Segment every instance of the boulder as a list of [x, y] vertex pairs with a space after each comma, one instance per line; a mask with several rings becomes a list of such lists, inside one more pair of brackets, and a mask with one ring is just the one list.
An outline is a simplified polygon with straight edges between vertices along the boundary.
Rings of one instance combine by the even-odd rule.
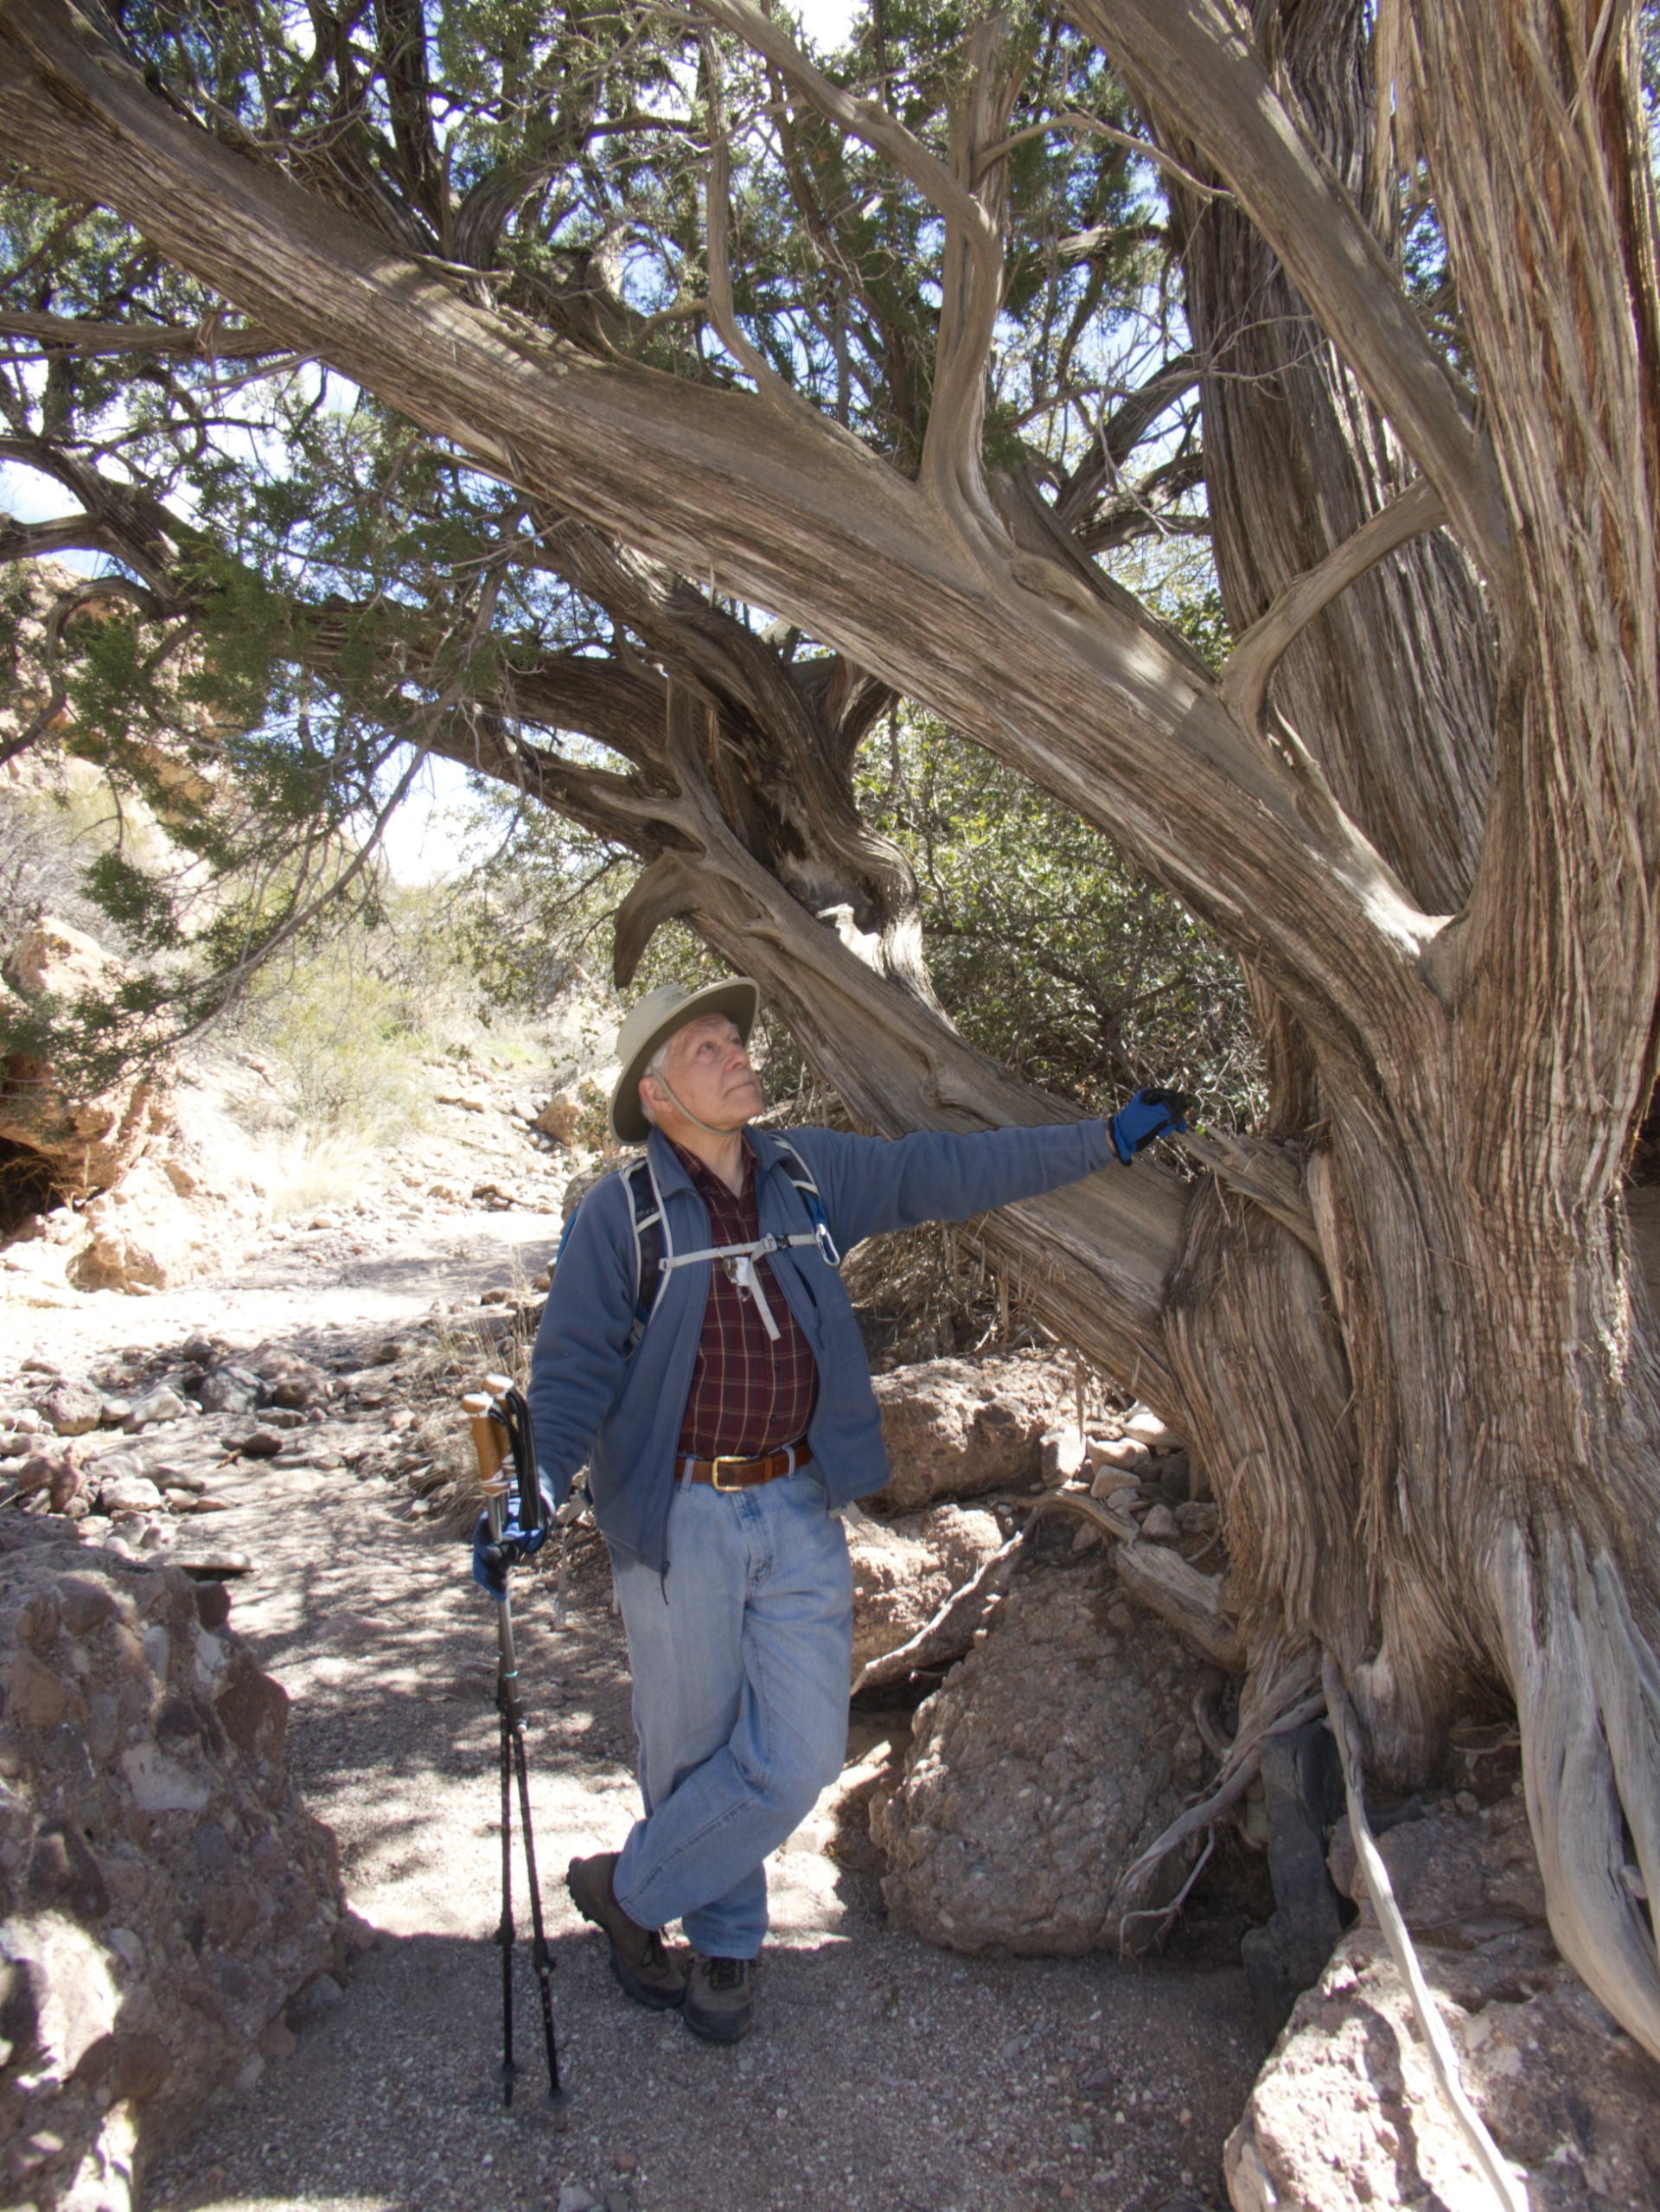
[[205, 1629], [196, 1589], [181, 1571], [61, 1542], [26, 1521], [8, 1527], [0, 1552], [0, 1681], [7, 1690], [0, 1740], [0, 1882], [7, 1915], [0, 1922], [0, 2090], [7, 2134], [0, 2169], [7, 2201], [127, 2212], [144, 2158], [176, 2142], [217, 2101], [250, 2086], [263, 2067], [259, 2040], [300, 1989], [342, 1958], [342, 1900], [333, 1838], [302, 1806], [282, 1765], [284, 1697], [227, 1626]]
[[[1076, 1567], [1031, 1569], [1018, 1576], [973, 1652], [919, 1710], [902, 1779], [891, 1798], [872, 1800], [872, 1834], [889, 1860], [883, 1893], [896, 1920], [929, 1940], [961, 1951], [1069, 1956], [1116, 1947], [1129, 1898], [1126, 1870], [1176, 1815], [1209, 1768], [1192, 1714], [1194, 1696], [1217, 1678], [1162, 1622], [1127, 1603], [1111, 1565], [1089, 1555]], [[1156, 1907], [1176, 1891], [1192, 1861], [1175, 1853], [1133, 1900], [1137, 1908]], [[1158, 1927], [1152, 1920], [1126, 1931], [1130, 1947]]]
[[886, 1487], [865, 1503], [875, 1512], [893, 1515], [914, 1512], [940, 1498], [974, 1496], [1003, 1486], [1030, 1490], [1041, 1478], [1041, 1441], [1063, 1390], [1056, 1369], [1045, 1359], [1011, 1358], [975, 1364], [949, 1359], [904, 1367], [876, 1379], [875, 1387], [891, 1471]]
[[84, 1289], [163, 1290], [227, 1265], [240, 1250], [256, 1211], [243, 1193], [204, 1183], [179, 1160], [158, 1148], [131, 1167], [113, 1187], [102, 1191], [84, 1210], [92, 1241], [72, 1268], [72, 1280]]
[[530, 1124], [535, 1130], [565, 1146], [569, 1146], [582, 1113], [581, 1102], [573, 1095], [567, 1093], [551, 1098], [534, 1116]]
[[948, 1505], [885, 1523], [866, 1518], [850, 1531], [849, 1546], [853, 1569], [853, 1672], [855, 1678], [869, 1661], [905, 1644], [932, 1619], [953, 1592], [969, 1582], [1001, 1546], [1002, 1535], [993, 1512]]
[[75, 1436], [89, 1433], [99, 1427], [105, 1404], [100, 1392], [90, 1384], [65, 1378], [55, 1382], [42, 1401], [38, 1409], [54, 1433], [61, 1436]]
[[51, 916], [43, 916], [16, 939], [0, 971], [8, 985], [26, 1001], [46, 996], [70, 1004], [83, 995], [102, 992], [124, 975], [125, 969], [90, 936]]
[[[1571, 2212], [1660, 2202], [1660, 2068], [1616, 2024], [1558, 1956], [1545, 1923], [1543, 1892], [1522, 1801], [1514, 1798], [1474, 1813], [1442, 1805], [1378, 1838], [1427, 1979], [1453, 2036], [1465, 2087], [1507, 2159], [1527, 2170], [1527, 2196], [1536, 2212]], [[1408, 1996], [1367, 1903], [1314, 1987], [1299, 1998], [1226, 2149], [1225, 2167], [1235, 2212], [1350, 2212], [1350, 2208], [1444, 2205], [1451, 2212], [1486, 2212], [1492, 2198], [1433, 2082]], [[1334, 1836], [1330, 1864], [1339, 1886], [1360, 1889], [1345, 1821]]]
[[[4, 1263], [10, 1269], [61, 1280], [78, 1290], [156, 1291], [227, 1264], [269, 1212], [269, 1192], [250, 1171], [247, 1139], [188, 1071], [153, 1071], [88, 1101], [67, 1097], [48, 1064], [15, 1053], [0, 1064], [0, 1138], [30, 1148], [54, 1187], [88, 1201], [77, 1213], [59, 1209], [39, 1223], [30, 1241], [8, 1249]], [[89, 938], [47, 921], [22, 939], [7, 966], [30, 994], [71, 1000], [89, 988], [112, 989], [123, 973]]]

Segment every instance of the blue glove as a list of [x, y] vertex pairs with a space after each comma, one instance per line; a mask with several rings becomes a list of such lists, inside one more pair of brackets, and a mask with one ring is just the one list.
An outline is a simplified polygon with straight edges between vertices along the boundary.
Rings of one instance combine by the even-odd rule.
[[473, 1534], [471, 1577], [481, 1589], [500, 1601], [508, 1595], [508, 1570], [523, 1560], [533, 1557], [546, 1541], [547, 1531], [546, 1525], [524, 1531], [513, 1518], [505, 1524], [500, 1540], [492, 1538], [488, 1512], [479, 1515]]
[[1109, 1131], [1116, 1154], [1124, 1166], [1132, 1165], [1134, 1155], [1161, 1135], [1172, 1131], [1186, 1135], [1189, 1127], [1184, 1116], [1191, 1101], [1180, 1091], [1160, 1088], [1139, 1089], [1109, 1123]]

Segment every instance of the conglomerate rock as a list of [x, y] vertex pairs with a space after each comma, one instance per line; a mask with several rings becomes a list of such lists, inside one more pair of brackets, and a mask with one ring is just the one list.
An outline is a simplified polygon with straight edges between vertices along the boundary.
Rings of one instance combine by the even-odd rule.
[[[1192, 1714], [1194, 1694], [1218, 1679], [1164, 1624], [1126, 1601], [1111, 1566], [1100, 1559], [1073, 1568], [1038, 1568], [1018, 1578], [975, 1649], [919, 1709], [902, 1780], [891, 1797], [872, 1801], [872, 1835], [888, 1857], [883, 1891], [892, 1915], [913, 1932], [958, 1951], [1073, 1955], [1117, 1947], [1127, 1898], [1126, 1870], [1168, 1824], [1209, 1769]], [[1133, 1897], [1137, 1908], [1156, 1906], [1176, 1890], [1191, 1862], [1176, 1854], [1165, 1863], [1159, 1885]], [[1125, 1931], [1128, 1948], [1156, 1925], [1146, 1921]]]
[[[1532, 2212], [1612, 2212], [1660, 2203], [1660, 2068], [1621, 2030], [1558, 1955], [1546, 1924], [1544, 1894], [1523, 1803], [1516, 1797], [1476, 1812], [1443, 1803], [1377, 1839], [1428, 1984], [1452, 2033], [1465, 2087], [1507, 2159], [1525, 2169]], [[1227, 2147], [1225, 2166], [1235, 2212], [1350, 2212], [1353, 2207], [1442, 2207], [1444, 2212], [1489, 2212], [1493, 2198], [1436, 2086], [1406, 1990], [1366, 1902], [1316, 1985], [1299, 1998]], [[1364, 1895], [1345, 1820], [1335, 1832], [1330, 1862], [1335, 1882], [1361, 1902]]]
[[941, 1498], [974, 1496], [1001, 1487], [1031, 1488], [1040, 1480], [1041, 1439], [1054, 1420], [1057, 1398], [1057, 1371], [1049, 1361], [1012, 1358], [974, 1363], [948, 1359], [906, 1366], [876, 1379], [875, 1387], [891, 1471], [889, 1485], [865, 1503], [875, 1512], [891, 1515], [915, 1512]]
[[88, 2212], [126, 2212], [139, 2158], [189, 2127], [217, 2098], [252, 2082], [262, 2069], [261, 2038], [305, 1983], [335, 1959], [344, 1933], [333, 1836], [303, 1810], [284, 1769], [287, 1698], [224, 1623], [223, 1589], [195, 1584], [178, 1568], [140, 1566], [111, 1551], [44, 1539], [20, 1520], [0, 1554], [0, 2193], [7, 2202]]

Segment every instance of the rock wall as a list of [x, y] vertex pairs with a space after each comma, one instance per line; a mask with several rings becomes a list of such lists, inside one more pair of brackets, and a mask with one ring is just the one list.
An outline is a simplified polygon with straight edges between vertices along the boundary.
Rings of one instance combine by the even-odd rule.
[[187, 2131], [217, 2098], [252, 2083], [264, 2066], [261, 2042], [303, 1985], [340, 1957], [343, 1909], [333, 1837], [303, 1808], [284, 1768], [286, 1694], [260, 1671], [226, 1622], [226, 1591], [168, 1567], [142, 1567], [108, 1551], [45, 1539], [21, 1520], [0, 1541], [0, 2184], [5, 2201], [73, 2212], [128, 2212], [141, 2158]]
[[[0, 1060], [0, 1141], [20, 1148], [66, 1202], [10, 1227], [18, 1238], [6, 1251], [4, 1270], [36, 1291], [51, 1287], [145, 1292], [164, 1289], [229, 1263], [270, 1212], [270, 1191], [248, 1165], [246, 1140], [174, 1068], [142, 1071], [90, 1100], [68, 1095], [49, 1062], [15, 1052]], [[108, 994], [122, 978], [122, 967], [86, 934], [48, 916], [31, 926], [14, 943], [0, 976], [16, 1009], [48, 999], [71, 1005], [84, 994]]]
[[[1155, 1618], [1127, 1603], [1111, 1567], [1098, 1557], [1074, 1568], [1038, 1567], [1022, 1572], [967, 1658], [919, 1709], [903, 1774], [892, 1796], [872, 1801], [871, 1835], [888, 1857], [883, 1894], [896, 1920], [928, 1940], [960, 1951], [1071, 1956], [1118, 1946], [1123, 1877], [1130, 1864], [1175, 1816], [1210, 1769], [1192, 1716], [1193, 1697], [1221, 1679]], [[1173, 1853], [1162, 1871], [1166, 1885], [1138, 1901], [1153, 1906], [1175, 1892], [1191, 1862]]]

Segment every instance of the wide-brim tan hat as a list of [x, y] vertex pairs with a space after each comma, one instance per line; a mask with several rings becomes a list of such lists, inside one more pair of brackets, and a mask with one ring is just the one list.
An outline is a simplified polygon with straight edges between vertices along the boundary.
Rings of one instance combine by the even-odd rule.
[[610, 1127], [618, 1141], [629, 1144], [646, 1141], [650, 1127], [639, 1101], [638, 1084], [651, 1058], [663, 1043], [690, 1021], [709, 1014], [725, 1015], [733, 1022], [746, 1046], [759, 1010], [760, 988], [751, 978], [734, 977], [689, 992], [678, 983], [667, 983], [648, 993], [629, 1011], [618, 1030], [615, 1049], [622, 1066], [610, 1100]]

